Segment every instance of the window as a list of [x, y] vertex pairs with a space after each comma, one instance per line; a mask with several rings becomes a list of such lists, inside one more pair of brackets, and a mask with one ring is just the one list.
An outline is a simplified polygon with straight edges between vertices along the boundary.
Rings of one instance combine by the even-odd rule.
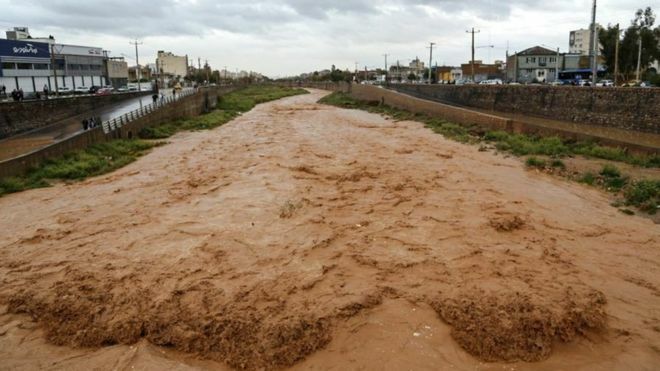
[[50, 68], [49, 64], [34, 64], [34, 69], [37, 70], [46, 70], [50, 69]]
[[551, 57], [550, 60], [551, 63], [555, 63], [556, 61], [556, 57]]
[[87, 70], [91, 69], [89, 67], [89, 65], [83, 64], [78, 65], [81, 67], [78, 69], [83, 70]]
[[2, 69], [16, 69], [15, 63], [8, 62], [4, 62], [3, 64], [2, 62]]
[[68, 66], [68, 70], [79, 70], [80, 68], [78, 64], [69, 64]]
[[32, 64], [28, 63], [17, 63], [17, 68], [20, 70], [28, 70], [32, 69]]

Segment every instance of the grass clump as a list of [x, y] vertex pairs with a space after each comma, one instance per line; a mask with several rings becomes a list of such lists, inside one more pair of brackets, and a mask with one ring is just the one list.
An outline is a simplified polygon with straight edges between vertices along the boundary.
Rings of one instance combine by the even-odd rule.
[[551, 162], [550, 166], [557, 169], [565, 170], [566, 168], [566, 166], [562, 160], [558, 159], [553, 159]]
[[583, 183], [589, 185], [595, 185], [597, 177], [591, 172], [585, 172], [578, 180], [578, 182]]
[[650, 214], [655, 214], [660, 206], [660, 180], [640, 180], [634, 182], [627, 187], [624, 191], [625, 204], [628, 206], [635, 206], [644, 211]]
[[617, 192], [623, 188], [628, 182], [628, 177], [623, 176], [618, 168], [610, 164], [605, 164], [599, 174], [602, 178], [603, 186], [607, 189], [611, 191]]
[[237, 117], [240, 113], [249, 111], [258, 104], [290, 96], [309, 93], [305, 89], [271, 86], [250, 86], [224, 95], [219, 98], [216, 110], [206, 114], [191, 118], [175, 120], [156, 126], [143, 128], [139, 133], [139, 137], [145, 139], [161, 139], [169, 137], [180, 131], [201, 130], [213, 129], [226, 123]]
[[89, 177], [106, 173], [122, 167], [138, 158], [159, 143], [150, 142], [139, 140], [131, 140], [122, 139], [93, 145], [83, 150], [73, 151], [58, 158], [49, 160], [30, 170], [24, 176], [11, 177], [0, 179], [0, 196], [29, 189], [49, 186], [53, 180], [79, 180]]
[[536, 168], [542, 169], [546, 167], [546, 162], [543, 160], [533, 156], [528, 158], [525, 162], [527, 167]]

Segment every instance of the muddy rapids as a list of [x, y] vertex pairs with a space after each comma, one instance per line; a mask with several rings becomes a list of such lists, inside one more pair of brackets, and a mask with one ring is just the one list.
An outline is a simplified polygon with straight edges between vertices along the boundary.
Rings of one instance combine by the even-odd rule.
[[660, 227], [647, 219], [624, 215], [609, 205], [608, 196], [594, 189], [524, 169], [521, 161], [445, 139], [413, 121], [395, 122], [373, 114], [316, 104], [326, 92], [312, 90], [310, 94], [264, 104], [216, 130], [180, 133], [133, 164], [107, 175], [76, 183], [9, 195], [0, 199], [0, 369], [178, 369], [329, 369], [590, 370], [650, 370], [660, 365]]

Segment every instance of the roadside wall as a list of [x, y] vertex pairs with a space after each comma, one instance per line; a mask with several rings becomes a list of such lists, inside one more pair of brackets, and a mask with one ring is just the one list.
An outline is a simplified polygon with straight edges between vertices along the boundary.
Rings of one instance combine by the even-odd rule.
[[10, 102], [0, 103], [0, 139], [11, 136], [34, 129], [46, 126], [71, 117], [115, 103], [119, 102], [139, 96], [153, 94], [150, 92], [131, 92], [104, 96], [87, 96], [17, 102]]
[[433, 85], [411, 84], [391, 84], [390, 88], [424, 99], [462, 106], [502, 112], [512, 112], [570, 122], [595, 125], [656, 134], [660, 134], [660, 88], [626, 88], [554, 86], [490, 85]]
[[156, 111], [126, 124], [118, 130], [104, 135], [102, 128], [98, 127], [50, 145], [34, 152], [5, 161], [0, 163], [0, 178], [19, 175], [24, 173], [29, 169], [48, 159], [59, 157], [70, 151], [83, 149], [93, 144], [104, 142], [114, 139], [123, 138], [135, 138], [141, 128], [160, 124], [181, 118], [198, 116], [215, 108], [219, 97], [232, 91], [239, 87], [204, 88], [196, 94], [182, 98]]

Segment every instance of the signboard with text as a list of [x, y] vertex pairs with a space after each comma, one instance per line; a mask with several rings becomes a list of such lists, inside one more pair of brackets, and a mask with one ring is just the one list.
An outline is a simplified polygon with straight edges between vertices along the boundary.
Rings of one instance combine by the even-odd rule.
[[102, 48], [92, 47], [78, 46], [70, 45], [54, 44], [54, 52], [59, 55], [65, 55], [88, 56], [93, 56], [102, 57], [103, 55]]
[[49, 44], [36, 42], [0, 39], [0, 56], [11, 57], [21, 57], [44, 58], [50, 58]]

